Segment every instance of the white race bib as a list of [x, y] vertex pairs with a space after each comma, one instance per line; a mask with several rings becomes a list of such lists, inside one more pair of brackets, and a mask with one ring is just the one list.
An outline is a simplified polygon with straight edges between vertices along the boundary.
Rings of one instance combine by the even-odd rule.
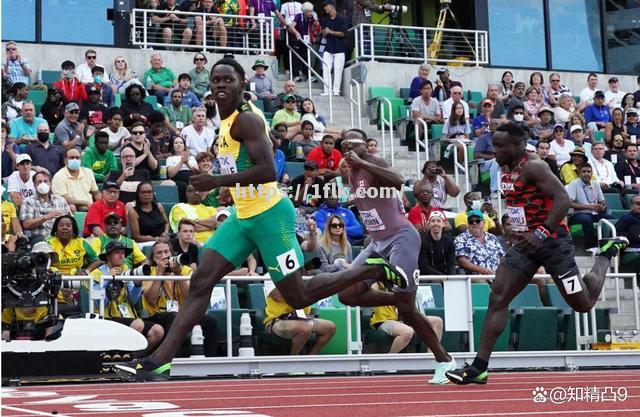
[[126, 318], [132, 318], [132, 316], [128, 307], [124, 304], [119, 304], [118, 306], [119, 312], [120, 310], [121, 317]]
[[565, 278], [562, 278], [562, 282], [566, 293], [569, 295], [582, 291], [582, 288], [579, 280], [577, 276], [573, 276]]
[[225, 175], [234, 174], [238, 172], [237, 170], [235, 158], [232, 156], [228, 155], [226, 156], [222, 156], [218, 157], [218, 162], [219, 160], [220, 166], [221, 174]]
[[176, 121], [175, 123], [176, 125], [176, 129], [182, 129], [184, 127], [184, 123], [180, 121]]
[[284, 276], [299, 269], [300, 268], [300, 264], [297, 257], [295, 249], [292, 249], [276, 257], [279, 266], [281, 271]]
[[166, 311], [169, 312], [178, 312], [179, 310], [179, 304], [177, 300], [167, 300], [166, 303]]
[[383, 222], [376, 209], [373, 209], [364, 211], [360, 211], [360, 215], [367, 230], [367, 231], [371, 232], [382, 231], [386, 229], [386, 227]]
[[528, 231], [528, 227], [525, 212], [524, 207], [517, 207], [507, 206], [507, 213], [510, 220], [512, 230], [518, 232], [524, 232]]

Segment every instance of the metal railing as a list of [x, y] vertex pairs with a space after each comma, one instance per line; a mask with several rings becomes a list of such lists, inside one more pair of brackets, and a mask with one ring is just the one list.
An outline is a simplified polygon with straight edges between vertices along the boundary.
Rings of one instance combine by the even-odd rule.
[[[471, 191], [469, 176], [469, 163], [467, 145], [465, 142], [459, 139], [452, 139], [451, 142], [453, 145], [454, 173], [455, 183], [460, 187], [460, 176], [459, 171], [462, 170], [463, 172], [465, 188], [465, 193], [459, 193], [456, 198], [456, 202], [458, 211], [465, 207], [464, 201], [462, 205], [460, 204], [461, 196]], [[464, 149], [464, 153], [463, 164], [458, 163], [458, 151], [457, 144], [461, 144]]]
[[[427, 62], [443, 64], [462, 64], [478, 66], [488, 64], [488, 33], [484, 31], [405, 26], [397, 26], [374, 24], [361, 24], [348, 30], [354, 32], [355, 40], [355, 61], [366, 60], [372, 61], [381, 60], [396, 62]], [[440, 47], [437, 51], [434, 58], [430, 57], [429, 48], [438, 33], [441, 37]]]
[[[395, 164], [394, 145], [394, 135], [393, 131], [394, 127], [393, 122], [393, 105], [389, 99], [384, 97], [378, 97], [375, 99], [380, 101], [380, 119], [381, 129], [382, 151], [382, 157], [387, 160], [386, 151], [387, 153], [386, 138], [386, 126], [389, 130], [390, 144], [390, 161], [392, 166], [396, 165]], [[388, 120], [385, 116], [385, 105], [388, 106], [388, 114], [387, 112]]]
[[[354, 120], [354, 105], [355, 107], [355, 112], [357, 119], [357, 124], [359, 129], [362, 129], [362, 84], [351, 78], [349, 86], [349, 99], [350, 121], [350, 126], [353, 127], [355, 126]], [[356, 91], [356, 97], [354, 100], [353, 92], [354, 86]]]
[[[416, 145], [416, 174], [419, 178], [422, 168], [420, 157], [421, 151], [421, 147], [423, 147], [425, 152], [425, 162], [429, 162], [429, 152], [428, 133], [429, 129], [427, 123], [422, 119], [418, 118], [414, 120], [415, 139]], [[420, 131], [419, 127], [421, 127], [424, 139], [424, 141], [420, 139], [418, 132]]]
[[[159, 47], [172, 49], [195, 48], [205, 51], [231, 51], [244, 54], [255, 53], [262, 55], [271, 53], [274, 49], [274, 22], [272, 17], [264, 16], [249, 16], [144, 9], [133, 9], [130, 15], [130, 21], [132, 29], [132, 44], [140, 46], [144, 49]], [[165, 21], [168, 17], [173, 20]]]
[[289, 79], [293, 79], [297, 74], [293, 75], [293, 56], [295, 56], [307, 70], [308, 97], [312, 99], [312, 75], [316, 77], [316, 79], [323, 83], [324, 87], [329, 91], [328, 97], [329, 105], [329, 121], [333, 123], [333, 79], [331, 75], [331, 71], [329, 71], [329, 79], [327, 80], [316, 71], [311, 65], [312, 59], [311, 60], [312, 54], [317, 58], [324, 68], [326, 63], [321, 56], [308, 42], [304, 41], [300, 42], [300, 44], [304, 45], [306, 50], [306, 59], [300, 56], [290, 43], [290, 38], [291, 34], [288, 31], [285, 38], [289, 56], [289, 61], [291, 68], [289, 76]]

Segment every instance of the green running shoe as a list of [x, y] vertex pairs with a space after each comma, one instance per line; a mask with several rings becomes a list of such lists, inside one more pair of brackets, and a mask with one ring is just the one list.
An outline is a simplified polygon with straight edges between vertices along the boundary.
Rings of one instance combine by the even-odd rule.
[[138, 381], [164, 381], [170, 378], [171, 363], [159, 364], [147, 358], [143, 358], [122, 364], [115, 365], [115, 373], [127, 379]]
[[486, 384], [488, 380], [488, 371], [481, 372], [477, 369], [471, 365], [466, 362], [464, 368], [460, 370], [449, 371], [445, 373], [446, 377], [452, 382], [459, 385], [464, 385], [473, 383], [478, 384]]
[[600, 239], [598, 243], [599, 244], [600, 254], [605, 254], [611, 257], [616, 256], [618, 252], [622, 250], [628, 246], [629, 242], [627, 238], [623, 236], [619, 236], [610, 238]]
[[397, 269], [383, 256], [376, 252], [372, 252], [370, 256], [365, 260], [365, 264], [370, 265], [379, 266], [383, 268], [384, 274], [384, 281], [397, 286], [403, 289], [408, 286], [408, 280], [406, 275], [401, 269]]

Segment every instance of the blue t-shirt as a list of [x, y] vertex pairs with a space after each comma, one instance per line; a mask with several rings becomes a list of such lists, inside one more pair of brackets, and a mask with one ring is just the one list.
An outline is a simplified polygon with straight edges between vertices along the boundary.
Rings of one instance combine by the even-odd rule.
[[492, 134], [489, 132], [487, 132], [478, 137], [475, 144], [474, 151], [481, 153], [493, 153], [494, 149], [492, 143]]
[[473, 129], [475, 130], [480, 128], [485, 124], [487, 124], [488, 126], [489, 120], [482, 114], [480, 114], [473, 119]]
[[328, 28], [333, 31], [345, 33], [345, 37], [339, 37], [332, 35], [325, 35], [326, 42], [325, 51], [332, 54], [342, 53], [346, 53], [346, 36], [348, 28], [347, 18], [338, 13], [334, 19], [333, 19], [328, 15], [322, 18], [321, 23], [321, 28]]
[[276, 168], [276, 180], [281, 182], [283, 174], [287, 173], [285, 160], [285, 156], [282, 150], [278, 149], [277, 149], [274, 155], [274, 160]]
[[604, 105], [604, 106], [599, 107], [594, 104], [586, 107], [584, 115], [586, 123], [593, 122], [610, 122], [611, 118], [608, 106]]
[[635, 135], [639, 140], [640, 138], [640, 123], [637, 123], [634, 127], [632, 124], [628, 123], [626, 123], [627, 133], [630, 135]]

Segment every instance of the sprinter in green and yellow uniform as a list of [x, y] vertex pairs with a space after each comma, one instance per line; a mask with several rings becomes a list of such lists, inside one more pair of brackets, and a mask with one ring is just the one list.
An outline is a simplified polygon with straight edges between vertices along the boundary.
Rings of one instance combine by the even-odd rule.
[[181, 308], [164, 341], [150, 357], [117, 366], [118, 373], [141, 380], [160, 380], [169, 378], [170, 363], [187, 334], [200, 320], [209, 305], [210, 295], [215, 284], [241, 264], [254, 249], [258, 249], [277, 288], [287, 303], [295, 309], [301, 309], [356, 283], [372, 278], [405, 288], [408, 284], [407, 277], [396, 269], [376, 252], [363, 265], [336, 273], [324, 273], [307, 280], [302, 279], [303, 256], [295, 235], [295, 210], [291, 201], [278, 190], [272, 143], [266, 132], [264, 119], [253, 111], [251, 105], [242, 102], [246, 76], [243, 69], [232, 57], [225, 57], [212, 66], [210, 80], [210, 87], [220, 111], [221, 121], [218, 143], [221, 176], [202, 174], [191, 176], [190, 183], [199, 191], [207, 191], [223, 186], [231, 188], [235, 204], [232, 213], [205, 245], [204, 254], [196, 272], [192, 276], [188, 298]]

